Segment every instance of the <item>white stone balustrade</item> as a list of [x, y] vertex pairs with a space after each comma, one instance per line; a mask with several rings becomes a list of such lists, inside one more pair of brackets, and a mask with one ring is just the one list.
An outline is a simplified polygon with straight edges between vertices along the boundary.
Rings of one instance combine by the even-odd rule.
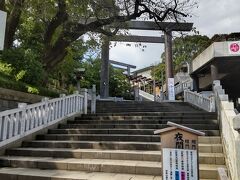
[[215, 112], [215, 102], [214, 97], [209, 97], [211, 98], [205, 97], [203, 95], [196, 92], [193, 92], [189, 90], [185, 90], [184, 93], [184, 102], [187, 102], [196, 106], [200, 108], [209, 112]]
[[[4, 146], [19, 139], [58, 122], [68, 117], [81, 113], [87, 113], [87, 94], [85, 89], [84, 91], [84, 95], [82, 95], [77, 92], [74, 94], [67, 96], [63, 94], [58, 98], [53, 99], [49, 100], [48, 98], [43, 98], [41, 102], [29, 105], [22, 103], [19, 104], [18, 108], [4, 111], [0, 112], [0, 147]], [[94, 102], [93, 105], [97, 105]]]
[[224, 150], [226, 158], [226, 164], [229, 170], [228, 174], [230, 177], [230, 179], [235, 180], [239, 179], [240, 175], [240, 135], [238, 131], [240, 129], [240, 125], [239, 121], [240, 121], [239, 115], [236, 114], [234, 110], [234, 106], [233, 102], [229, 102], [228, 96], [225, 92], [221, 85], [219, 80], [217, 80], [213, 82], [214, 86], [213, 86], [216, 102], [216, 106], [220, 123], [221, 135], [224, 147]]
[[140, 96], [151, 101], [154, 101], [155, 100], [154, 95], [148, 93], [139, 89], [139, 96]]
[[188, 81], [181, 82], [175, 86], [175, 95], [179, 94], [183, 92], [185, 91], [183, 90], [187, 90], [190, 89], [191, 90], [193, 86], [193, 81], [192, 80], [188, 80]]

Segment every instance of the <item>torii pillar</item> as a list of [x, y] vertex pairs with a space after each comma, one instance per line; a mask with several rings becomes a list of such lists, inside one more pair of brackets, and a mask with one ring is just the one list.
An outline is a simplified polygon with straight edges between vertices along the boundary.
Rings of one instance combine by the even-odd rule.
[[167, 30], [164, 32], [165, 42], [165, 56], [166, 60], [165, 64], [166, 68], [165, 71], [166, 69], [166, 81], [168, 78], [172, 78], [174, 77], [173, 72], [173, 62], [172, 53], [173, 55], [172, 48], [172, 31]]
[[110, 42], [108, 38], [106, 37], [104, 37], [102, 46], [101, 57], [102, 62], [101, 63], [100, 82], [100, 96], [101, 98], [105, 98], [109, 97], [109, 48]]

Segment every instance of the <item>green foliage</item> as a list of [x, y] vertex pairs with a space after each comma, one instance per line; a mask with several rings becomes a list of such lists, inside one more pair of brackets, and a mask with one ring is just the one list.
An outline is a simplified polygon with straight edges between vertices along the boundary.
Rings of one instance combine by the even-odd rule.
[[[191, 61], [205, 49], [211, 44], [211, 40], [206, 36], [196, 35], [189, 36], [191, 35], [188, 36], [175, 38], [173, 42], [173, 56], [174, 66], [175, 71], [178, 71], [179, 67], [181, 67], [182, 63], [185, 62], [189, 62]], [[152, 76], [155, 77], [156, 80], [160, 81], [162, 77], [162, 73], [163, 74], [163, 78], [165, 81], [165, 53], [162, 53], [161, 57], [163, 62], [164, 63], [160, 63], [152, 72]]]
[[39, 90], [35, 87], [32, 87], [27, 85], [27, 92], [30, 93], [35, 94], [39, 94]]
[[9, 74], [10, 76], [13, 70], [12, 65], [4, 62], [3, 63], [0, 59], [0, 72], [4, 74], [9, 76]]
[[164, 63], [160, 63], [160, 64], [154, 67], [151, 72], [151, 76], [155, 78], [155, 80], [161, 82], [162, 80], [165, 81], [165, 65]]
[[173, 57], [175, 68], [175, 70], [177, 70], [181, 64], [182, 62], [186, 61], [190, 62], [191, 61], [199, 54], [211, 44], [211, 40], [206, 36], [196, 35], [192, 35], [194, 36], [189, 36], [181, 37], [174, 39], [173, 46]]
[[110, 87], [109, 92], [110, 96], [115, 97], [124, 97], [126, 99], [131, 99], [131, 93], [130, 95], [131, 90], [131, 86], [129, 81], [126, 76], [127, 75], [124, 75], [122, 70], [118, 69], [114, 69], [113, 66], [110, 70]]
[[22, 79], [23, 79], [23, 78], [26, 73], [26, 71], [24, 70], [22, 70], [18, 73], [17, 73], [15, 77], [16, 81], [18, 81]]
[[56, 92], [42, 87], [34, 87], [31, 85], [24, 83], [20, 81], [17, 81], [9, 76], [1, 72], [0, 73], [0, 87], [8, 89], [12, 89], [18, 91], [25, 92], [29, 93], [38, 94], [42, 96], [51, 97], [59, 97], [59, 93]]
[[[14, 48], [16, 49], [13, 49], [5, 50], [2, 55], [2, 61], [8, 64], [11, 64], [12, 69], [11, 74], [13, 77], [17, 77], [19, 73], [22, 75], [21, 79], [23, 82], [35, 85], [40, 85], [43, 79], [43, 73], [44, 71], [42, 65], [38, 60], [39, 59], [37, 55], [30, 49]], [[24, 76], [23, 72], [25, 72]]]

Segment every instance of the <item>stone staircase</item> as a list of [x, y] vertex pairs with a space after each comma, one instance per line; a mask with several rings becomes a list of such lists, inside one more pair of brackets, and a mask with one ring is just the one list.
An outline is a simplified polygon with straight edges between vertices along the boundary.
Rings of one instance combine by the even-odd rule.
[[23, 142], [21, 147], [9, 149], [6, 151], [5, 155], [0, 157], [0, 179], [7, 180], [30, 180], [28, 179], [41, 180], [98, 180], [157, 180], [161, 179], [161, 145], [159, 136], [152, 134], [154, 130], [167, 127], [166, 124], [169, 121], [185, 125], [192, 128], [204, 131], [207, 136], [200, 138], [199, 150], [200, 176], [201, 179], [217, 179], [217, 167], [225, 167], [225, 162], [223, 152], [216, 114], [198, 110], [185, 103], [180, 102], [172, 103], [140, 102], [128, 101], [130, 102], [97, 102], [97, 114], [91, 115], [84, 115], [73, 120], [69, 120], [66, 124], [60, 124], [58, 129], [52, 129], [46, 134], [37, 136], [36, 140]]

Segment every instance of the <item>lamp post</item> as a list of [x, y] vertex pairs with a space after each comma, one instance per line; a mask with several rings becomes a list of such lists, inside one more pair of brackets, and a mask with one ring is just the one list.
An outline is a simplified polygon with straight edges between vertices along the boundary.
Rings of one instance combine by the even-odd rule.
[[85, 73], [85, 68], [79, 68], [75, 69], [75, 74], [77, 82], [77, 89], [80, 93], [80, 87], [81, 89], [80, 85], [80, 81], [83, 77], [84, 71]]

